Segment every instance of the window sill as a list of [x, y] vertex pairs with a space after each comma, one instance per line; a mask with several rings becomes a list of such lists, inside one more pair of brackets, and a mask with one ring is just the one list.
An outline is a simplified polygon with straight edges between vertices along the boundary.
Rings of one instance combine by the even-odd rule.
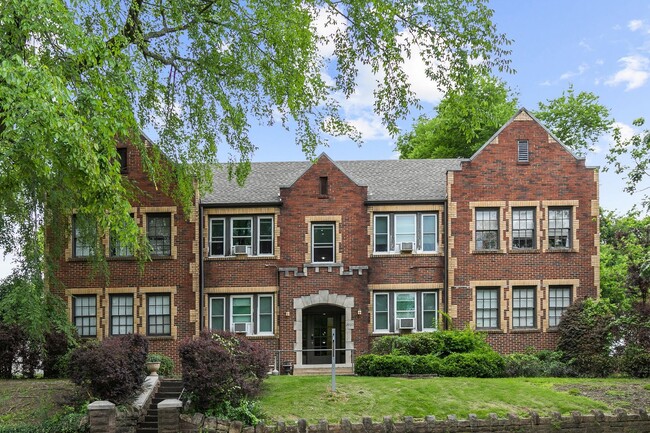
[[152, 255], [150, 256], [151, 260], [170, 260], [174, 259], [174, 257], [170, 255]]
[[107, 257], [107, 261], [137, 261], [137, 259], [133, 256], [109, 256], [111, 257]]
[[513, 334], [520, 334], [539, 333], [541, 330], [538, 328], [515, 328], [517, 329], [512, 329], [509, 331]]
[[512, 248], [509, 253], [516, 254], [539, 254], [542, 252], [538, 249], [534, 249], [536, 248], [531, 249], [523, 248]]
[[268, 259], [276, 260], [279, 258], [274, 255], [257, 255], [253, 256], [245, 255], [234, 255], [232, 256], [209, 256], [204, 258], [205, 261], [224, 261], [247, 260], [270, 260]]
[[504, 254], [507, 252], [506, 251], [498, 249], [494, 250], [476, 250], [472, 251], [472, 254]]
[[412, 252], [373, 252], [370, 256], [374, 258], [395, 257], [402, 257], [423, 256], [430, 256], [434, 257], [438, 256], [442, 256], [442, 252], [431, 252], [416, 251]]
[[173, 336], [169, 335], [147, 335], [146, 337], [151, 340], [174, 340], [175, 338]]
[[484, 332], [490, 334], [504, 334], [504, 332], [502, 329], [498, 328], [476, 328], [476, 331], [480, 332]]
[[261, 340], [278, 339], [279, 337], [273, 334], [259, 334], [255, 335], [246, 335], [246, 338], [252, 340]]
[[544, 252], [551, 253], [577, 253], [578, 251], [574, 249], [570, 248], [549, 248]]
[[551, 333], [555, 333], [559, 332], [559, 327], [557, 326], [553, 327], [546, 328], [548, 329], [545, 331]]

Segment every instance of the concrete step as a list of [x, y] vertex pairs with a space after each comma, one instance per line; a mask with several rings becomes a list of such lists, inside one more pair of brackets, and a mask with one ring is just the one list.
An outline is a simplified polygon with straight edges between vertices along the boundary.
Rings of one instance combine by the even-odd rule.
[[[297, 376], [312, 375], [331, 375], [331, 366], [306, 366], [298, 367], [294, 366], [293, 374]], [[336, 366], [336, 375], [353, 375], [354, 373], [352, 367], [340, 367]]]

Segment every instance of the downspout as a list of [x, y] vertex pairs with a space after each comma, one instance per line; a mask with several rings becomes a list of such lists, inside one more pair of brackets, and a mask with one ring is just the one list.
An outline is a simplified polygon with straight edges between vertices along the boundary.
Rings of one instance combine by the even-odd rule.
[[198, 220], [199, 228], [199, 258], [198, 262], [199, 266], [199, 331], [202, 332], [204, 324], [203, 303], [204, 279], [204, 267], [203, 258], [204, 248], [203, 223], [204, 219], [203, 212], [203, 208], [199, 199], [199, 222]]

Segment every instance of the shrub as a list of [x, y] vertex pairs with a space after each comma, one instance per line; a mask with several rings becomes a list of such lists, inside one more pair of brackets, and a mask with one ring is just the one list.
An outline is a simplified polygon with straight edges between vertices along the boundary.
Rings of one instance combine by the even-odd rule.
[[212, 333], [206, 331], [197, 339], [184, 341], [180, 346], [179, 351], [181, 360], [183, 381], [186, 389], [191, 395], [192, 404], [196, 410], [204, 411], [208, 409], [215, 408], [220, 404], [227, 401], [234, 407], [238, 406], [243, 399], [256, 396], [260, 392], [261, 383], [267, 372], [271, 359], [270, 352], [233, 333], [220, 331]]
[[20, 326], [13, 324], [7, 324], [0, 322], [0, 378], [4, 379], [8, 379], [12, 378], [14, 364], [23, 354], [24, 348], [28, 343], [28, 339], [26, 334]]
[[145, 363], [148, 349], [148, 342], [146, 338], [137, 334], [131, 334], [105, 339], [102, 343], [90, 342], [83, 346], [74, 350], [70, 358], [70, 377], [73, 382], [86, 388], [93, 397], [105, 400], [110, 400], [118, 404], [126, 402], [139, 388], [144, 381], [145, 376], [143, 367]]
[[160, 368], [157, 372], [162, 376], [169, 377], [173, 375], [174, 368], [174, 364], [173, 360], [169, 357], [161, 354], [152, 353], [147, 356], [147, 362], [160, 362]]
[[614, 368], [614, 361], [610, 353], [613, 342], [612, 330], [614, 321], [613, 315], [609, 306], [606, 302], [587, 299], [576, 302], [565, 311], [558, 327], [559, 333], [558, 349], [564, 353], [564, 361], [569, 363], [580, 375], [587, 376], [604, 377], [610, 375]]
[[432, 375], [441, 375], [443, 362], [440, 358], [434, 355], [424, 355], [420, 356], [412, 356], [412, 365], [411, 370], [409, 373], [413, 374]]
[[58, 331], [53, 331], [45, 335], [44, 353], [42, 365], [45, 378], [61, 378], [67, 375], [68, 369], [69, 355], [74, 345], [65, 333]]
[[650, 378], [650, 352], [644, 348], [634, 345], [627, 345], [624, 350], [621, 361], [621, 367], [623, 371], [631, 376], [638, 378]]
[[214, 416], [219, 419], [233, 421], [241, 421], [244, 425], [255, 426], [261, 422], [264, 417], [263, 411], [256, 401], [243, 398], [237, 406], [233, 406], [229, 401], [224, 401], [215, 408], [206, 412], [206, 415], [210, 416]]
[[456, 377], [467, 377], [490, 378], [503, 377], [505, 370], [505, 364], [503, 358], [497, 353], [493, 351], [480, 351], [482, 352], [458, 353], [452, 354], [443, 359], [442, 371], [445, 376]]
[[408, 355], [426, 355], [433, 354], [443, 358], [453, 353], [464, 353], [489, 349], [489, 346], [485, 340], [485, 335], [469, 329], [461, 331], [449, 330], [441, 331], [417, 333], [400, 336], [385, 336], [376, 340], [373, 344], [371, 353], [383, 355], [389, 354]]
[[405, 355], [379, 355], [370, 354], [357, 357], [355, 363], [355, 373], [364, 376], [387, 377], [392, 375], [403, 374], [409, 374], [412, 370], [412, 357]]

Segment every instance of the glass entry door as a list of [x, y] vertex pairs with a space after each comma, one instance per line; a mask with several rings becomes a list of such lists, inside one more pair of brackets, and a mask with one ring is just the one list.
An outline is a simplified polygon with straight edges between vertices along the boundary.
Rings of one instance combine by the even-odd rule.
[[[345, 333], [343, 328], [345, 324], [343, 310], [337, 307], [330, 307], [326, 308], [320, 306], [307, 309], [303, 312], [303, 364], [327, 364], [331, 363], [332, 335], [332, 329], [336, 327], [336, 341], [337, 349], [341, 349], [345, 347], [344, 338]], [[336, 358], [336, 363], [345, 363], [345, 354], [343, 350], [337, 351]]]

